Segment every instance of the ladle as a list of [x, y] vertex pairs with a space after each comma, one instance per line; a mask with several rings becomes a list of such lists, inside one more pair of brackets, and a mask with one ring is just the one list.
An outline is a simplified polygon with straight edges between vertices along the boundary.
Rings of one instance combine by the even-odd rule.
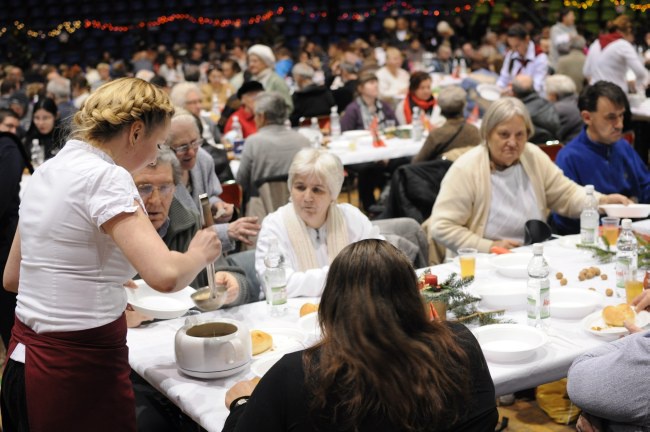
[[[198, 289], [191, 297], [198, 308], [203, 311], [210, 311], [219, 309], [224, 304], [225, 300], [226, 286], [215, 284], [215, 276], [214, 263], [210, 262], [206, 267], [208, 282], [208, 286]], [[201, 194], [199, 198], [201, 206], [201, 217], [203, 228], [211, 227], [214, 223], [212, 215], [210, 202], [207, 194]], [[206, 297], [206, 291], [208, 294]]]

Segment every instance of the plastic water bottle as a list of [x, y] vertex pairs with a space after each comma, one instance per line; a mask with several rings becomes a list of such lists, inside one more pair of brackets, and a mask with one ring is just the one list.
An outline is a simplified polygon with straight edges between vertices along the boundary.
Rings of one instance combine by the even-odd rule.
[[[320, 148], [321, 145], [323, 141], [323, 135], [321, 131], [317, 117], [311, 117], [311, 124], [310, 128], [314, 133], [312, 140], [312, 147]], [[317, 147], [315, 143], [317, 139], [318, 146]]]
[[459, 61], [459, 77], [462, 78], [466, 78], [468, 74], [467, 65], [465, 58], [461, 57]]
[[211, 112], [214, 118], [218, 120], [220, 118], [221, 114], [218, 97], [216, 94], [213, 94], [212, 97]]
[[536, 242], [533, 246], [533, 257], [528, 265], [527, 304], [527, 321], [530, 326], [545, 328], [548, 324], [548, 318], [550, 318], [550, 282], [548, 276], [550, 271], [549, 266], [543, 255], [543, 245]]
[[597, 231], [599, 222], [598, 205], [597, 199], [594, 195], [594, 185], [585, 185], [586, 196], [585, 203], [580, 218], [580, 240], [582, 244], [591, 245], [596, 244], [597, 240]]
[[35, 168], [40, 165], [44, 162], [44, 151], [43, 147], [41, 147], [38, 138], [32, 139], [30, 151], [31, 153], [31, 162], [33, 167]]
[[420, 115], [420, 111], [419, 107], [414, 107], [412, 115], [412, 139], [417, 142], [423, 138], [423, 128], [422, 121]]
[[286, 274], [283, 266], [284, 262], [284, 258], [279, 248], [278, 239], [274, 237], [271, 241], [269, 249], [264, 259], [266, 270], [264, 277], [266, 292], [267, 307], [271, 316], [281, 316], [285, 314], [287, 309]]
[[340, 117], [338, 113], [338, 107], [336, 106], [331, 107], [330, 120], [330, 124], [331, 138], [335, 139], [341, 136], [341, 130]]
[[637, 258], [638, 242], [631, 228], [631, 219], [623, 219], [622, 224], [622, 231], [616, 243], [617, 248], [616, 259], [616, 290], [619, 297], [625, 298], [625, 281], [630, 271], [637, 268]]
[[244, 142], [242, 128], [237, 115], [233, 115], [232, 129], [236, 134], [233, 140], [233, 150], [236, 157], [240, 157], [243, 150]]

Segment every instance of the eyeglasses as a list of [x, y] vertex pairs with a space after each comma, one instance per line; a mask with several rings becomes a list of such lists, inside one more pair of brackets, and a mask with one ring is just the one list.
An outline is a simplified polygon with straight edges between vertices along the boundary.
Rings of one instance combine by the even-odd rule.
[[187, 153], [190, 149], [194, 149], [198, 148], [201, 144], [202, 143], [202, 139], [200, 138], [196, 140], [189, 143], [188, 143], [173, 147], [168, 147], [176, 154], [182, 154]]
[[147, 199], [153, 194], [154, 190], [157, 190], [160, 196], [164, 198], [169, 197], [173, 193], [175, 184], [171, 183], [166, 183], [159, 186], [155, 186], [151, 184], [142, 184], [137, 186], [138, 191], [142, 199]]

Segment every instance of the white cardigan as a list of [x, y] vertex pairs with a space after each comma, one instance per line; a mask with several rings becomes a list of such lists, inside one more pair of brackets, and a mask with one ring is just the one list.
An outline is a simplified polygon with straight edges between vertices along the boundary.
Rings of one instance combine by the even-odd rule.
[[[325, 225], [318, 230], [308, 229], [312, 243], [316, 251], [316, 257], [321, 268], [300, 272], [294, 271], [298, 266], [298, 260], [292, 247], [282, 215], [282, 208], [294, 205], [290, 202], [264, 218], [257, 242], [255, 257], [255, 267], [263, 288], [264, 286], [264, 274], [266, 270], [264, 263], [264, 258], [274, 237], [278, 238], [280, 249], [285, 258], [285, 265], [287, 280], [287, 297], [314, 296], [320, 296], [323, 290], [329, 267], [327, 250]], [[379, 228], [371, 224], [370, 220], [357, 208], [349, 204], [338, 204], [344, 216], [348, 231], [348, 237], [351, 243], [369, 238], [384, 239], [379, 233]]]

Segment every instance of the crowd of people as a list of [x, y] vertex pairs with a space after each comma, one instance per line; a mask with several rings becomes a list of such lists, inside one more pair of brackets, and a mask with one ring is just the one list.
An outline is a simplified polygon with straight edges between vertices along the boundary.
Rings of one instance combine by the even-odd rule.
[[[228, 393], [228, 430], [282, 430], [280, 425], [294, 421], [299, 431], [354, 426], [361, 430], [423, 429], [493, 431], [497, 420], [494, 387], [476, 339], [461, 325], [427, 321], [412, 270], [467, 246], [488, 253], [492, 247], [514, 248], [522, 244], [527, 220], [546, 220], [561, 234], [577, 233], [587, 183], [594, 185], [599, 203], [650, 202], [650, 175], [647, 164], [622, 136], [629, 129], [630, 101], [648, 91], [649, 46], [635, 45], [633, 23], [627, 15], [618, 16], [590, 43], [577, 31], [574, 9], [562, 9], [556, 23], [542, 28], [513, 20], [475, 39], [457, 22], [438, 21], [435, 37], [423, 41], [405, 16], [385, 23], [385, 37], [330, 44], [326, 49], [308, 41], [294, 54], [286, 48], [237, 40], [226, 50], [211, 44], [193, 44], [184, 56], [178, 46], [140, 50], [130, 61], [112, 59], [84, 68], [74, 65], [6, 65], [0, 72], [0, 265], [4, 289], [0, 293], [0, 332], [9, 357], [3, 374], [1, 402], [3, 427], [8, 431], [39, 430], [135, 430], [137, 423], [125, 338], [127, 329], [150, 319], [130, 309], [122, 287], [136, 275], [162, 293], [207, 285], [206, 263], [215, 263], [215, 281], [227, 286], [227, 308], [264, 299], [264, 259], [273, 244], [284, 254], [288, 296], [321, 296], [320, 321], [326, 338], [313, 348], [286, 357], [259, 383], [239, 383]], [[341, 131], [378, 129], [384, 133], [419, 122], [427, 136], [415, 157], [344, 166], [338, 156], [314, 145], [298, 128], [312, 123], [329, 134], [328, 118], [339, 112]], [[444, 180], [425, 186], [440, 192], [421, 224], [410, 218], [376, 220], [389, 180], [400, 166], [423, 164], [446, 160]], [[246, 215], [246, 202], [258, 196], [266, 179], [283, 177], [290, 199], [261, 218]], [[360, 207], [338, 201], [346, 175], [357, 181]], [[236, 179], [243, 191], [244, 206], [223, 201], [223, 183]], [[620, 417], [595, 407], [581, 422], [622, 421]], [[214, 225], [203, 229], [199, 195], [208, 194]], [[565, 144], [553, 162], [540, 147], [551, 140]], [[236, 176], [229, 167], [230, 149], [243, 139]], [[483, 95], [482, 84], [500, 89], [496, 101]], [[276, 391], [286, 391], [290, 398], [267, 404]], [[109, 402], [99, 404], [86, 396], [91, 390]], [[19, 200], [23, 172], [32, 174]], [[582, 390], [580, 377], [572, 390], [578, 399]], [[62, 389], [56, 398], [41, 388]], [[647, 419], [622, 418], [646, 426]]]

